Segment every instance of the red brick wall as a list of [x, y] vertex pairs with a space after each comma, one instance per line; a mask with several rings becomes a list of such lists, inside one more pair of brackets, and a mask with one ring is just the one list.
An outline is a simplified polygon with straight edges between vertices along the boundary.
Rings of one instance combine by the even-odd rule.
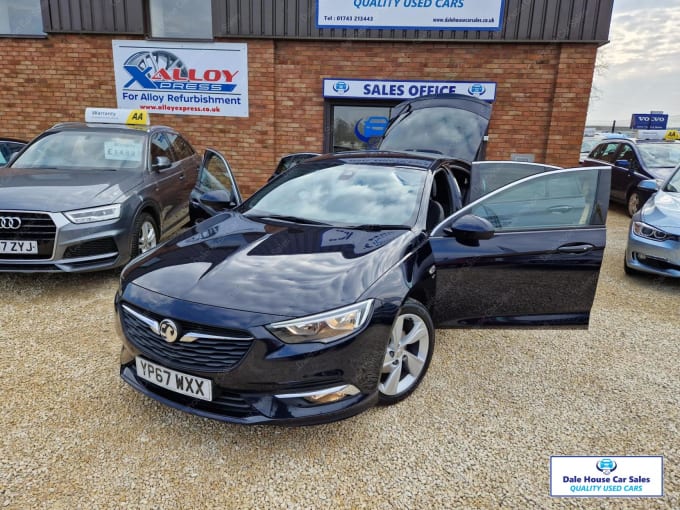
[[[588, 44], [522, 44], [354, 42], [248, 40], [250, 118], [234, 118], [152, 114], [152, 123], [169, 125], [185, 133], [198, 150], [210, 145], [224, 153], [230, 161], [244, 194], [249, 195], [267, 179], [281, 154], [299, 151], [321, 151], [323, 146], [323, 115], [322, 78], [329, 77], [376, 79], [493, 81], [498, 83], [487, 154], [487, 159], [508, 159], [511, 153], [532, 153], [537, 161], [567, 166], [577, 164], [597, 46]], [[0, 56], [3, 62], [3, 91], [0, 95], [1, 135], [30, 138], [57, 122], [83, 119], [85, 106], [116, 107], [110, 36], [55, 35], [44, 39], [0, 39]]]

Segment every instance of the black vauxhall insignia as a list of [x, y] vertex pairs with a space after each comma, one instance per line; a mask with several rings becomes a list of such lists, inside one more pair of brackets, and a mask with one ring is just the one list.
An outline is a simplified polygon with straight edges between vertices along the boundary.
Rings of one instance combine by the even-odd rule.
[[347, 153], [310, 159], [273, 180], [237, 208], [204, 221], [182, 235], [135, 259], [123, 272], [115, 304], [122, 338], [121, 377], [137, 390], [175, 408], [211, 418], [240, 423], [264, 422], [310, 424], [347, 418], [377, 403], [392, 404], [411, 394], [426, 373], [435, 346], [435, 327], [587, 326], [605, 245], [605, 223], [609, 190], [609, 168], [552, 169], [540, 165], [470, 164], [479, 154], [490, 112], [488, 104], [456, 96], [412, 101], [392, 121], [379, 152]]

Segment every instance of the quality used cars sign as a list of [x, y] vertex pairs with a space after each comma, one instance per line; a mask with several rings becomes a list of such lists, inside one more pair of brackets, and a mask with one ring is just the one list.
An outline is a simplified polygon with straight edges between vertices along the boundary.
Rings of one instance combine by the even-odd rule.
[[503, 17], [504, 0], [330, 0], [317, 0], [317, 26], [321, 28], [327, 27], [376, 28], [419, 28], [441, 30], [500, 30]]
[[142, 109], [155, 113], [239, 117], [248, 117], [248, 64], [246, 44], [219, 43], [168, 43], [141, 41], [114, 40], [112, 44], [117, 99], [119, 108]]

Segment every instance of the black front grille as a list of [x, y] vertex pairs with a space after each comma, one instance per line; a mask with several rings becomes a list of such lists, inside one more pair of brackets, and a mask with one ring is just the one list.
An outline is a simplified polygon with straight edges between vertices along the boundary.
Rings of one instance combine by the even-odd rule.
[[113, 253], [117, 253], [117, 247], [113, 238], [104, 238], [90, 241], [69, 247], [64, 254], [64, 258], [72, 258], [87, 257]]
[[50, 216], [44, 213], [15, 212], [11, 211], [0, 211], [0, 218], [17, 218], [21, 221], [21, 225], [18, 229], [0, 228], [0, 241], [37, 241], [38, 254], [0, 253], [0, 259], [11, 260], [31, 260], [48, 259], [52, 257], [56, 233], [56, 226]]
[[670, 263], [664, 260], [653, 257], [646, 256], [643, 260], [638, 255], [638, 261], [645, 265], [656, 269], [663, 270], [680, 270], [680, 266]]
[[[157, 394], [172, 401], [185, 406], [233, 417], [242, 418], [258, 414], [251, 405], [237, 394], [230, 393], [222, 391], [218, 394], [213, 394], [213, 401], [206, 401], [198, 399], [169, 390], [153, 384], [138, 377], [139, 382]], [[219, 391], [214, 388], [214, 391]]]
[[[178, 341], [171, 343], [152, 331], [149, 326], [137, 317], [121, 307], [122, 322], [127, 339], [143, 354], [154, 360], [171, 368], [194, 370], [202, 372], [221, 372], [229, 369], [239, 363], [249, 350], [252, 344], [252, 337], [243, 332], [213, 328], [186, 322], [175, 321], [180, 328], [183, 334], [192, 332], [231, 338], [227, 339], [218, 339], [200, 338], [190, 343]], [[158, 321], [164, 319], [152, 315], [145, 311], [134, 310], [146, 317]]]

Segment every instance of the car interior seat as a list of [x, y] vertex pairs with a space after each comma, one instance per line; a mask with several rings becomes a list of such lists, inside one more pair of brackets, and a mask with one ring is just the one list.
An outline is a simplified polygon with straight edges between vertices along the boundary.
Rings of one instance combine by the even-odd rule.
[[444, 208], [441, 203], [436, 200], [437, 192], [436, 178], [432, 183], [432, 187], [429, 201], [427, 215], [426, 228], [429, 232], [446, 217]]

